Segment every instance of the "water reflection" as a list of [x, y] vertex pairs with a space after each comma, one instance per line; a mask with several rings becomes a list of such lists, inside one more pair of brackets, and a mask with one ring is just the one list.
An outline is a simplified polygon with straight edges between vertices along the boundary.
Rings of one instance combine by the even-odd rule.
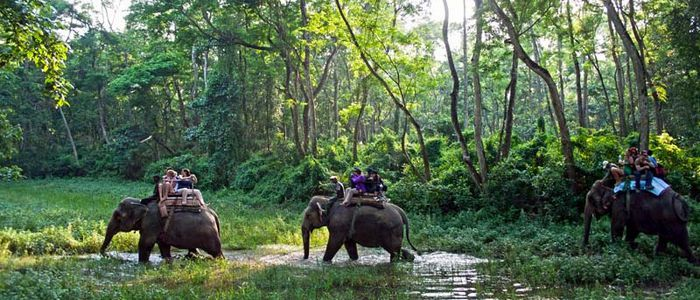
[[[507, 278], [494, 278], [479, 274], [476, 268], [477, 264], [489, 262], [488, 260], [462, 254], [439, 251], [417, 255], [412, 263], [401, 264], [422, 280], [409, 294], [410, 297], [429, 299], [464, 299], [515, 298], [526, 297], [533, 289], [519, 283], [514, 283]], [[271, 265], [286, 265], [307, 268], [318, 268], [323, 264], [322, 260], [324, 249], [320, 248], [311, 250], [309, 259], [303, 260], [303, 253], [299, 247], [284, 245], [267, 245], [254, 250], [230, 250], [224, 251], [224, 256], [229, 260], [238, 262]], [[352, 265], [382, 265], [390, 263], [389, 255], [383, 249], [358, 247], [359, 257], [357, 261], [350, 260], [346, 252], [342, 248], [333, 259], [333, 265], [337, 267]], [[121, 260], [131, 262], [138, 263], [138, 255], [134, 253], [108, 252], [108, 256]], [[149, 261], [153, 264], [161, 264], [164, 260], [157, 254], [152, 254]], [[173, 256], [177, 258], [186, 256], [187, 251], [173, 249]], [[99, 254], [93, 254], [88, 257], [95, 259], [103, 259]]]

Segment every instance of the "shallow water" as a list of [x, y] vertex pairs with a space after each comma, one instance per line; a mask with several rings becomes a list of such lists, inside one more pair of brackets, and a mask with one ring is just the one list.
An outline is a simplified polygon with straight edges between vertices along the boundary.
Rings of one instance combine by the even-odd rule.
[[[462, 254], [437, 251], [416, 256], [413, 262], [402, 263], [402, 267], [410, 268], [412, 273], [421, 278], [421, 282], [415, 285], [415, 289], [408, 294], [413, 297], [428, 299], [482, 299], [495, 298], [499, 296], [509, 298], [527, 296], [532, 289], [521, 284], [512, 282], [506, 278], [492, 278], [478, 273], [476, 269], [477, 264], [488, 262], [488, 260]], [[230, 250], [224, 251], [224, 255], [228, 260], [240, 262], [270, 265], [285, 265], [308, 268], [314, 268], [322, 266], [323, 248], [311, 249], [309, 259], [303, 260], [303, 251], [298, 246], [282, 245], [266, 245], [254, 250]], [[341, 249], [333, 260], [333, 265], [339, 267], [351, 265], [381, 265], [390, 264], [389, 254], [382, 249], [358, 247], [359, 257], [357, 261], [350, 260], [345, 250]], [[135, 263], [139, 262], [137, 253], [108, 252], [108, 256], [117, 259]], [[161, 264], [164, 260], [157, 254], [151, 254], [150, 259], [151, 264]], [[188, 251], [173, 249], [173, 256], [177, 259], [185, 256]], [[95, 259], [103, 259], [99, 254], [91, 254], [84, 257]], [[202, 256], [209, 257], [202, 252]]]

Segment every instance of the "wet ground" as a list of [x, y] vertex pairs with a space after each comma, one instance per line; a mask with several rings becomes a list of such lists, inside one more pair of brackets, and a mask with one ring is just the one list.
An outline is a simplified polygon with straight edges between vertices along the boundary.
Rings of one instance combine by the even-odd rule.
[[[415, 261], [402, 263], [402, 267], [410, 268], [411, 272], [422, 279], [409, 294], [417, 298], [432, 299], [478, 299], [523, 297], [528, 295], [532, 290], [524, 285], [512, 282], [506, 278], [493, 278], [477, 273], [476, 264], [488, 262], [486, 260], [463, 254], [438, 251], [415, 256]], [[303, 253], [299, 247], [286, 245], [267, 245], [254, 250], [247, 250], [225, 251], [224, 254], [227, 260], [272, 265], [285, 265], [309, 268], [319, 267], [323, 264], [322, 259], [324, 249], [320, 248], [311, 250], [309, 259], [303, 260]], [[381, 249], [366, 248], [358, 247], [360, 259], [356, 261], [350, 260], [345, 251], [341, 249], [333, 260], [333, 265], [338, 267], [354, 265], [384, 265], [390, 263], [388, 253]], [[109, 257], [136, 263], [138, 259], [137, 253], [108, 252]], [[163, 259], [157, 254], [152, 254], [149, 262], [157, 264], [162, 263]], [[185, 256], [187, 252], [174, 249], [173, 254], [176, 258]], [[96, 259], [102, 259], [100, 255], [92, 254], [85, 257]]]

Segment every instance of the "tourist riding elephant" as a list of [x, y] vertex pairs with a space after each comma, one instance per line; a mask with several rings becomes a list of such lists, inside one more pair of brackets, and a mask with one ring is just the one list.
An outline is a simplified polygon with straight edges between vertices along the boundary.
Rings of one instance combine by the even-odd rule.
[[612, 188], [607, 186], [600, 179], [592, 187], [586, 197], [586, 203], [584, 213], [584, 229], [583, 246], [587, 245], [590, 232], [591, 218], [594, 213], [598, 218], [610, 212], [611, 218], [611, 233], [613, 242], [621, 237], [626, 227], [625, 239], [634, 249], [636, 245], [635, 240], [640, 232], [659, 236], [655, 251], [657, 254], [666, 250], [668, 242], [675, 244], [683, 251], [688, 261], [695, 263], [696, 261], [689, 246], [689, 242], [687, 226], [688, 216], [688, 205], [677, 193], [669, 188], [658, 197], [648, 192], [629, 192], [629, 204], [626, 204], [625, 193], [616, 196]]
[[119, 204], [117, 208], [113, 213], [108, 225], [104, 241], [99, 252], [104, 253], [114, 235], [119, 232], [139, 231], [140, 235], [138, 246], [139, 262], [148, 262], [153, 247], [157, 243], [163, 258], [167, 259], [171, 258], [170, 247], [189, 249], [191, 253], [199, 248], [216, 258], [224, 257], [221, 248], [219, 223], [217, 214], [211, 209], [206, 207], [202, 208], [200, 212], [190, 212], [186, 211], [176, 212], [169, 216], [170, 220], [167, 227], [167, 231], [163, 232], [164, 221], [160, 218], [157, 202], [153, 201], [145, 205], [141, 203], [139, 199], [125, 198]]
[[[381, 247], [390, 253], [391, 260], [394, 261], [398, 255], [405, 259], [411, 259], [412, 255], [408, 251], [401, 248], [402, 244], [404, 224], [406, 228], [406, 239], [414, 251], [418, 252], [410, 242], [409, 233], [409, 221], [404, 211], [400, 207], [386, 202], [384, 209], [366, 205], [358, 207], [352, 206], [346, 207], [335, 201], [331, 202], [328, 197], [318, 196], [313, 196], [304, 212], [302, 226], [302, 232], [304, 251], [304, 260], [309, 257], [309, 243], [310, 235], [314, 229], [327, 226], [329, 231], [329, 238], [324, 255], [323, 261], [330, 262], [340, 248], [344, 245], [350, 258], [354, 260], [358, 260], [357, 244], [367, 247]], [[355, 214], [353, 224], [353, 214]]]

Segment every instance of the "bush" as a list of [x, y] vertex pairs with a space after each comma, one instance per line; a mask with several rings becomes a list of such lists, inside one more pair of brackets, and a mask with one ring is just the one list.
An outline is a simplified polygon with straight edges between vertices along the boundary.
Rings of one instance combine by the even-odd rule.
[[236, 169], [236, 177], [230, 185], [234, 188], [240, 189], [262, 199], [268, 199], [280, 203], [288, 201], [307, 201], [311, 196], [322, 192], [324, 184], [327, 180], [329, 172], [326, 167], [321, 164], [320, 161], [309, 156], [294, 165], [286, 164], [273, 155], [267, 156], [257, 156], [247, 161]]
[[6, 167], [0, 167], [0, 181], [16, 181], [21, 180], [25, 178], [22, 174], [22, 170], [20, 167], [16, 166], [12, 165], [14, 166]]

